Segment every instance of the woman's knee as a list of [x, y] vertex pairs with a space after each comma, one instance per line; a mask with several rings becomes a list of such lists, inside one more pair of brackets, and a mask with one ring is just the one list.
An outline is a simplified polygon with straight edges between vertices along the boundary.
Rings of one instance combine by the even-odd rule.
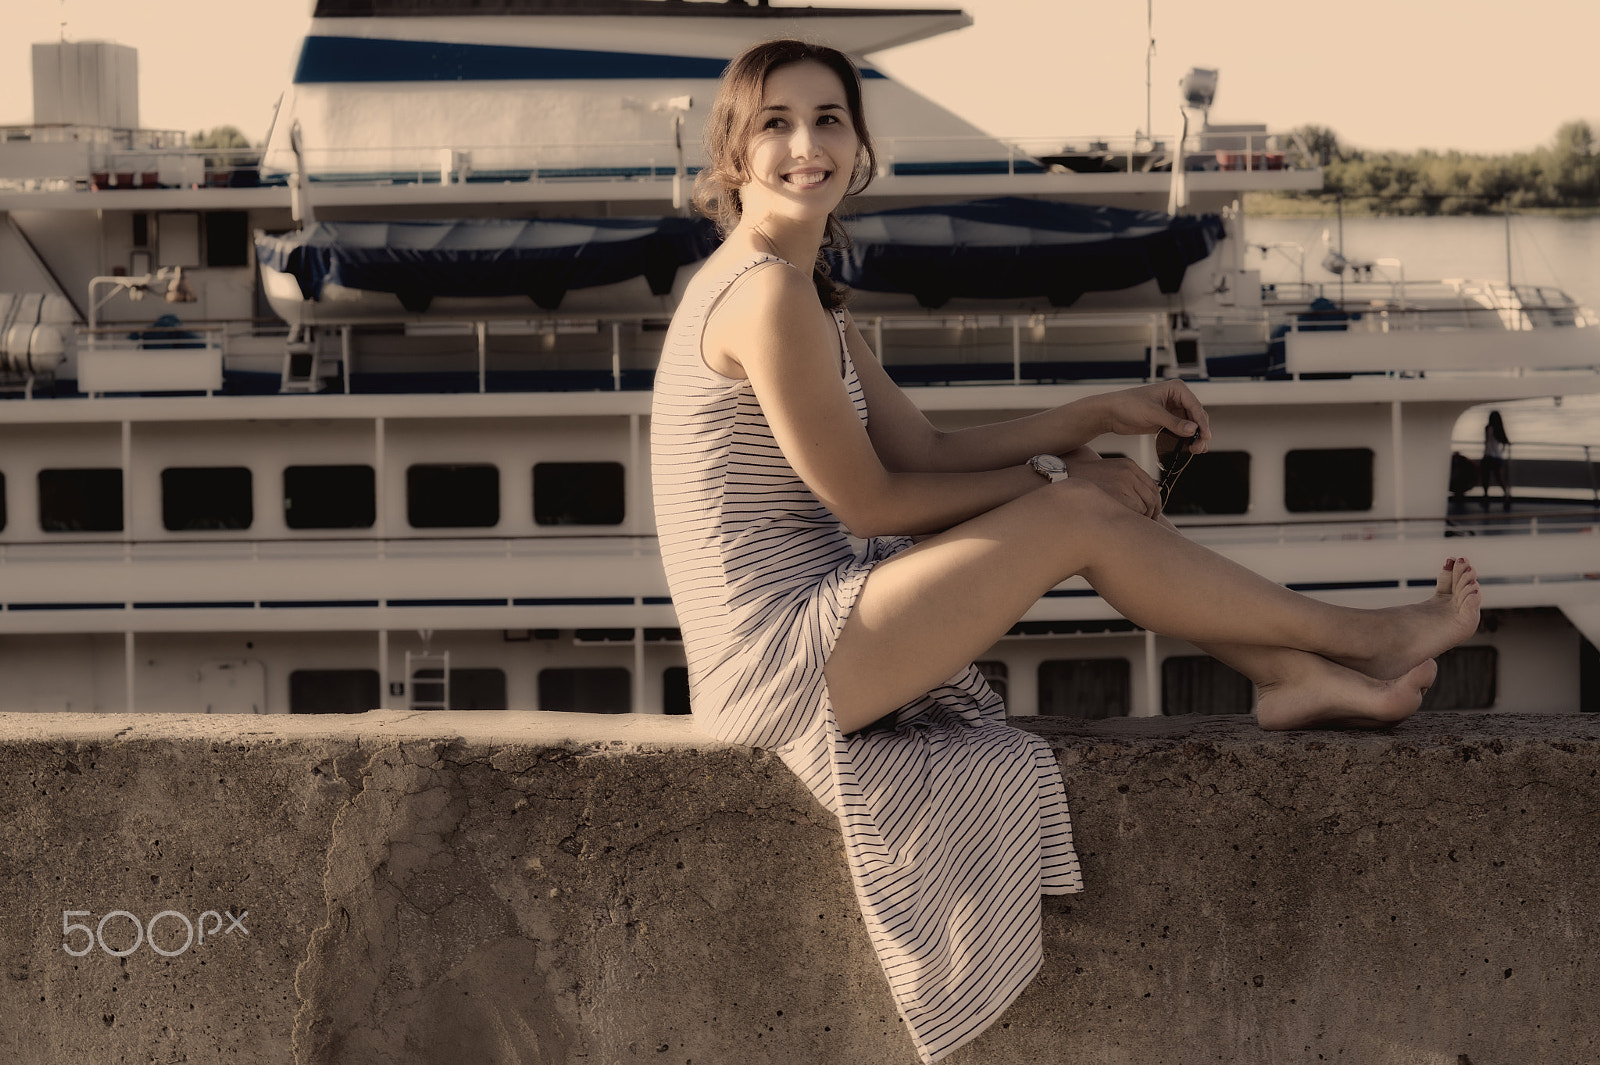
[[1032, 522], [1040, 534], [1049, 537], [1059, 537], [1063, 529], [1086, 533], [1111, 526], [1124, 519], [1137, 516], [1097, 486], [1086, 481], [1070, 479], [1042, 487], [1022, 499], [1029, 509]]
[[1059, 519], [1076, 523], [1114, 521], [1125, 515], [1132, 516], [1132, 512], [1095, 484], [1084, 480], [1069, 479], [1042, 488], [1035, 495], [1043, 496], [1045, 502]]

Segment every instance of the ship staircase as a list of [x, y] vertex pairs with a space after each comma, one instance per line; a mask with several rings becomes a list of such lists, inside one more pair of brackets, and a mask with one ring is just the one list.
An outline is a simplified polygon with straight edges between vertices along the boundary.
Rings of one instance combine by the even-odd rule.
[[433, 653], [426, 651], [419, 652], [406, 651], [405, 668], [411, 710], [448, 710], [450, 706], [450, 656], [448, 651]]
[[293, 326], [286, 340], [280, 378], [280, 393], [312, 393], [324, 391], [329, 379], [339, 377], [348, 364], [349, 326], [340, 329], [341, 356], [337, 358], [325, 354], [314, 326]]

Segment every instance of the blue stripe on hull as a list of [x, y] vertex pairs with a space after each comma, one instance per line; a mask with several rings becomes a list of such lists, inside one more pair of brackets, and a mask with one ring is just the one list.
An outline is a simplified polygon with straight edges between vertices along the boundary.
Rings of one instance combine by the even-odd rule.
[[[332, 83], [517, 80], [630, 79], [718, 79], [728, 63], [722, 58], [565, 49], [312, 35], [305, 38], [294, 77], [295, 84]], [[863, 69], [864, 78], [882, 78], [878, 71]]]

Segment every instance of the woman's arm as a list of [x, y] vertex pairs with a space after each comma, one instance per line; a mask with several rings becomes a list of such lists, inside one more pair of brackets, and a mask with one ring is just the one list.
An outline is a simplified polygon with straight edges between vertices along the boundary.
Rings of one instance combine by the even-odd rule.
[[953, 471], [991, 470], [1025, 462], [1031, 456], [1042, 453], [1069, 454], [1106, 433], [1142, 435], [1164, 427], [1186, 437], [1200, 430], [1199, 451], [1210, 439], [1209, 417], [1187, 386], [1176, 380], [1096, 395], [1023, 417], [952, 431], [937, 430], [883, 369], [852, 321], [848, 330], [849, 347], [869, 405], [871, 439], [886, 465], [898, 470]]
[[[846, 331], [870, 413], [871, 433], [861, 425], [841, 380], [837, 331], [830, 315], [819, 307], [809, 280], [795, 270], [775, 267], [753, 272], [730, 292], [705, 330], [705, 357], [710, 364], [749, 378], [786, 459], [817, 496], [858, 536], [938, 532], [1027, 494], [1045, 482], [1023, 463], [1032, 455], [1047, 452], [1074, 456], [1073, 474], [1098, 485], [1137, 512], [1154, 516], [1159, 506], [1150, 477], [1127, 460], [1101, 461], [1082, 444], [1106, 432], [1138, 435], [1168, 424], [1188, 436], [1199, 424], [1203, 440], [1209, 435], [1204, 411], [1182, 383], [1174, 382], [1090, 398], [1010, 422], [951, 433], [936, 430], [882, 369], [853, 325]], [[1188, 425], [1176, 411], [1193, 412], [1196, 422]]]
[[838, 333], [831, 315], [819, 306], [810, 280], [795, 269], [775, 266], [748, 273], [742, 283], [729, 291], [704, 330], [704, 356], [709, 365], [748, 378], [785, 458], [816, 495], [857, 536], [937, 532], [1027, 494], [1046, 482], [1023, 464], [984, 471], [900, 470], [897, 458], [886, 465], [857, 415], [842, 380]]

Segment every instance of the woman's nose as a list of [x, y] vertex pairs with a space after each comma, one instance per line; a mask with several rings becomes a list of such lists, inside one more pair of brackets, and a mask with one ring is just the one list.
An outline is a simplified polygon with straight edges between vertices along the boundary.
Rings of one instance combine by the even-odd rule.
[[802, 124], [797, 126], [791, 137], [791, 154], [797, 158], [805, 158], [816, 148], [817, 142], [814, 132], [810, 126]]

